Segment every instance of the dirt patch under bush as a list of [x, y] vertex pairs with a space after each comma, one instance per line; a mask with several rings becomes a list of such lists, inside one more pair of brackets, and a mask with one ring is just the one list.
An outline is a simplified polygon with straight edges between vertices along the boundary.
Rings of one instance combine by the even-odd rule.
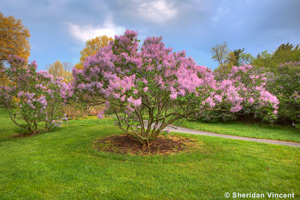
[[177, 136], [170, 136], [166, 137], [160, 136], [149, 145], [149, 147], [144, 146], [139, 142], [137, 138], [136, 138], [131, 135], [115, 135], [107, 137], [98, 139], [94, 142], [94, 149], [97, 149], [99, 151], [103, 151], [124, 154], [150, 155], [163, 155], [189, 151], [189, 150], [194, 149], [200, 146], [200, 144], [194, 140], [188, 138]]
[[34, 136], [40, 133], [41, 132], [37, 132], [33, 133], [20, 133], [10, 136], [13, 138], [21, 138]]

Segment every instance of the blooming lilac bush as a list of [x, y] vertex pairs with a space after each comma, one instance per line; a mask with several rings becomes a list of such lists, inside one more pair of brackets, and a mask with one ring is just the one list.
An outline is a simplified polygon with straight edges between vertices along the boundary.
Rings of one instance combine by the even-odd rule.
[[[106, 108], [112, 110], [118, 119], [116, 125], [127, 133], [135, 135], [143, 144], [148, 144], [157, 137], [166, 126], [180, 119], [189, 118], [195, 118], [195, 116], [205, 114], [205, 111], [219, 110], [221, 108], [216, 105], [227, 106], [230, 111], [235, 113], [240, 111], [246, 101], [250, 104], [257, 104], [261, 107], [271, 107], [271, 114], [276, 108], [276, 101], [268, 102], [264, 97], [268, 98], [272, 95], [263, 89], [259, 99], [255, 99], [252, 103], [250, 97], [252, 94], [250, 89], [244, 96], [240, 92], [245, 88], [241, 85], [239, 86], [237, 81], [229, 80], [219, 83], [215, 79], [211, 70], [202, 66], [197, 66], [192, 58], [187, 58], [184, 51], [180, 52], [172, 52], [172, 48], [166, 48], [161, 37], [148, 37], [139, 49], [139, 43], [136, 32], [127, 30], [124, 35], [118, 36], [106, 47], [101, 48], [96, 54], [87, 58], [83, 64], [84, 69], [73, 69], [73, 74], [74, 78], [73, 85], [75, 94], [85, 101], [94, 105], [101, 104], [106, 101]], [[104, 113], [100, 112], [97, 117], [102, 118]]]
[[[127, 30], [123, 36], [116, 36], [114, 41], [106, 47], [102, 48], [94, 55], [87, 58], [84, 63], [84, 69], [73, 69], [74, 80], [73, 85], [75, 94], [86, 102], [96, 105], [106, 102], [106, 108], [112, 110], [117, 118], [116, 125], [127, 133], [135, 135], [142, 143], [148, 144], [158, 136], [166, 126], [180, 119], [202, 117], [213, 113], [234, 115], [242, 111], [253, 112], [257, 115], [265, 116], [269, 119], [275, 119], [278, 100], [265, 89], [266, 77], [253, 74], [251, 66], [234, 67], [228, 78], [221, 81], [216, 81], [211, 70], [202, 66], [197, 66], [192, 58], [187, 58], [184, 52], [172, 52], [172, 48], [166, 48], [161, 37], [150, 37], [146, 39], [140, 48], [138, 48], [137, 32]], [[102, 118], [105, 113], [99, 112], [97, 117]]]
[[0, 91], [0, 98], [5, 109], [9, 112], [11, 120], [18, 126], [28, 131], [26, 133], [38, 133], [41, 129], [41, 125], [43, 124], [46, 131], [56, 126], [60, 126], [63, 122], [67, 120], [67, 117], [60, 112], [63, 104], [70, 91], [67, 84], [63, 82], [61, 78], [53, 79], [53, 77], [46, 72], [42, 71], [36, 72], [37, 66], [34, 60], [31, 64], [27, 64], [24, 59], [14, 56], [10, 56], [8, 60], [10, 67], [3, 72], [9, 80], [9, 84], [6, 86], [1, 86]]
[[285, 123], [292, 124], [300, 128], [300, 62], [288, 62], [286, 63], [280, 64], [276, 70], [279, 72], [274, 74], [271, 80], [267, 83], [267, 87], [270, 91], [276, 95], [280, 102], [278, 112], [279, 118], [278, 116], [280, 122]]
[[[205, 113], [207, 115], [202, 117], [204, 119], [209, 120], [213, 117], [218, 118], [222, 117], [224, 121], [225, 120], [232, 119], [242, 116], [253, 117], [262, 119], [266, 121], [270, 122], [274, 121], [277, 117], [278, 107], [279, 102], [276, 96], [272, 94], [267, 90], [266, 85], [268, 81], [268, 74], [260, 72], [252, 67], [251, 65], [243, 65], [239, 67], [235, 66], [234, 65], [230, 73], [226, 75], [223, 79], [217, 82], [217, 87], [216, 94], [214, 98], [216, 106], [214, 111], [209, 111]], [[221, 97], [223, 97], [221, 102]]]
[[[93, 56], [88, 57], [84, 63], [84, 69], [81, 70], [73, 69], [75, 93], [79, 95], [86, 94], [86, 101], [91, 102], [95, 105], [106, 101], [106, 107], [113, 111], [118, 119], [116, 125], [122, 129], [127, 133], [135, 135], [142, 143], [148, 144], [159, 135], [160, 132], [168, 125], [176, 120], [194, 115], [195, 111], [199, 108], [198, 103], [198, 99], [206, 99], [206, 95], [202, 95], [206, 90], [210, 91], [210, 85], [214, 84], [214, 81], [211, 70], [201, 66], [196, 66], [195, 62], [190, 58], [187, 59], [184, 52], [172, 53], [172, 48], [166, 48], [160, 37], [147, 38], [140, 49], [138, 47], [137, 32], [127, 30], [123, 36], [116, 36], [114, 41], [107, 46], [102, 48]], [[103, 117], [103, 113], [98, 113], [99, 118]]]

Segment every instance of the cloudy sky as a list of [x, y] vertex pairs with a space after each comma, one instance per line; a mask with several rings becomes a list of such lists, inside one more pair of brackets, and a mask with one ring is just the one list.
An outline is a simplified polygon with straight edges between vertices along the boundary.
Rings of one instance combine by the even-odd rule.
[[40, 70], [44, 70], [46, 64], [51, 64], [58, 60], [62, 62], [70, 62], [74, 65], [79, 61], [80, 51], [84, 48], [86, 40], [102, 35], [113, 36], [123, 34], [126, 29], [136, 30], [139, 34], [141, 41], [148, 36], [162, 36], [167, 47], [173, 47], [173, 51], [186, 50], [187, 55], [193, 57], [198, 64], [214, 69], [219, 65], [211, 59], [211, 47], [226, 42], [231, 50], [242, 48], [247, 52], [255, 56], [264, 50], [273, 51], [281, 44], [289, 42], [293, 44], [300, 44], [300, 0], [84, 0], [0, 0], [0, 11], [6, 16], [12, 16], [23, 21], [23, 23], [30, 31], [31, 56], [29, 61], [36, 60]]

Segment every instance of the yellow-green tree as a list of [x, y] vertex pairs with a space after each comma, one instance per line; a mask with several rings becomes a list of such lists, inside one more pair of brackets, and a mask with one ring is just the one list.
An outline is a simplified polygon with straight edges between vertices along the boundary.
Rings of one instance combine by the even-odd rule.
[[63, 79], [64, 77], [64, 82], [68, 83], [72, 81], [73, 79], [72, 72], [71, 74], [72, 67], [71, 63], [67, 62], [63, 62], [65, 63], [62, 63], [64, 68], [64, 72]]
[[230, 73], [231, 70], [234, 65], [237, 61], [236, 56], [235, 58], [235, 53], [233, 52], [229, 52], [226, 56], [226, 60], [215, 69], [215, 73], [217, 78], [219, 79], [223, 79], [224, 76]]
[[48, 69], [49, 74], [50, 74], [55, 78], [59, 77], [63, 77], [64, 73], [64, 67], [62, 63], [58, 60], [56, 62], [47, 66], [46, 67], [47, 71]]
[[87, 41], [86, 44], [85, 48], [80, 52], [81, 56], [80, 58], [80, 62], [79, 63], [75, 65], [77, 69], [83, 69], [83, 63], [86, 57], [93, 55], [101, 48], [108, 45], [110, 41], [111, 41], [114, 39], [105, 35], [102, 36], [99, 36], [90, 40]]
[[27, 60], [30, 55], [30, 51], [29, 38], [30, 36], [28, 28], [23, 25], [21, 20], [20, 19], [16, 19], [12, 16], [6, 17], [0, 12], [0, 62], [3, 63], [8, 57], [8, 55], [12, 54], [17, 55]]
[[69, 82], [72, 78], [72, 75], [70, 71], [71, 67], [70, 63], [62, 63], [58, 60], [54, 63], [46, 66], [47, 71], [48, 69], [49, 74], [51, 74], [54, 78], [61, 77], [63, 78], [65, 82]]

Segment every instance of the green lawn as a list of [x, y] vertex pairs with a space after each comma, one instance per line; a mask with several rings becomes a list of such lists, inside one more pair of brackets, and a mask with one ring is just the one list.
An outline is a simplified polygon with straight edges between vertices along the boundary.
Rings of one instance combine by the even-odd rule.
[[287, 141], [300, 142], [300, 130], [295, 128], [276, 125], [272, 126], [264, 124], [252, 124], [239, 122], [215, 123], [210, 123], [198, 121], [189, 121], [185, 120], [180, 126], [188, 128], [200, 130], [207, 131], [215, 133], [225, 134], [239, 136], [256, 138], [269, 139]]
[[98, 152], [92, 148], [92, 142], [97, 138], [113, 134], [121, 134], [120, 130], [113, 126], [113, 120], [107, 119], [103, 120], [93, 119], [70, 121], [66, 126], [47, 133], [25, 138], [14, 138], [10, 136], [16, 134], [15, 129], [5, 112], [0, 112], [0, 199], [114, 199], [224, 199], [224, 192], [234, 192], [247, 193], [252, 192], [268, 194], [266, 192], [285, 193], [295, 193], [296, 200], [300, 198], [300, 148], [241, 141], [212, 137], [180, 134], [180, 135], [197, 139], [202, 146], [201, 150], [191, 153], [187, 153], [168, 156], [149, 156], [119, 155], [102, 152]]

